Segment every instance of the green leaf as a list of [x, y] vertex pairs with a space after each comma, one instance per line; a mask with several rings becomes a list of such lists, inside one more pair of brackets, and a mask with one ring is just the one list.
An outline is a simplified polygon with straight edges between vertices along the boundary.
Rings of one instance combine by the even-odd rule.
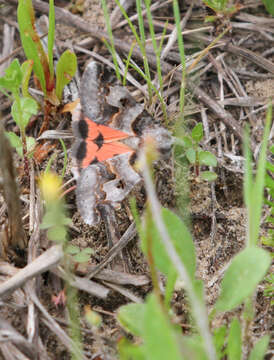
[[215, 156], [215, 155], [208, 151], [202, 151], [200, 152], [199, 153], [199, 164], [203, 165], [212, 166], [214, 167], [217, 166], [217, 160]]
[[[266, 165], [266, 169], [272, 172], [274, 172], [274, 164], [272, 164], [269, 162], [267, 162]], [[274, 180], [273, 181], [274, 183]]]
[[255, 247], [250, 247], [245, 249], [235, 256], [225, 274], [221, 284], [221, 294], [214, 308], [218, 311], [229, 311], [240, 305], [244, 300], [254, 292], [257, 285], [263, 278], [269, 268], [271, 260], [270, 254], [261, 248]]
[[61, 56], [57, 64], [56, 69], [56, 94], [59, 100], [61, 101], [64, 87], [70, 82], [72, 78], [75, 74], [77, 67], [77, 62], [76, 55], [72, 52], [70, 50], [66, 50]]
[[64, 242], [66, 239], [66, 228], [63, 226], [59, 226], [57, 225], [50, 228], [47, 233], [48, 238], [53, 241], [60, 243]]
[[79, 247], [71, 244], [69, 244], [66, 248], [66, 252], [69, 254], [74, 255], [80, 252], [80, 251]]
[[269, 335], [265, 335], [257, 341], [249, 356], [248, 360], [263, 360], [268, 347], [269, 339], [270, 341], [270, 337]]
[[274, 16], [274, 4], [273, 0], [262, 0], [262, 1], [264, 4], [268, 12], [273, 16]]
[[123, 328], [127, 331], [136, 336], [143, 336], [144, 319], [145, 307], [146, 309], [146, 304], [135, 304], [131, 303], [133, 304], [128, 304], [120, 307], [118, 311], [118, 320]]
[[78, 263], [83, 263], [88, 262], [90, 258], [90, 254], [85, 253], [84, 251], [80, 251], [79, 253], [74, 256], [73, 255], [73, 260]]
[[202, 139], [204, 135], [203, 132], [203, 127], [202, 123], [198, 123], [193, 129], [191, 135], [193, 140], [197, 143], [199, 143]]
[[192, 139], [188, 136], [184, 136], [182, 139], [183, 143], [185, 148], [188, 148], [193, 147]]
[[36, 75], [39, 81], [44, 94], [46, 94], [46, 84], [45, 73], [49, 73], [48, 66], [48, 61], [39, 37], [35, 28], [35, 23], [34, 12], [31, 0], [20, 0], [18, 5], [17, 12], [17, 16], [21, 40], [25, 54], [28, 59], [32, 59], [34, 63], [33, 68]]
[[27, 60], [21, 65], [22, 75], [23, 73], [22, 86], [22, 93], [23, 97], [31, 97], [31, 95], [29, 93], [29, 82], [34, 63], [33, 60]]
[[[31, 116], [37, 114], [38, 108], [38, 106], [35, 100], [27, 97], [28, 98], [21, 98], [19, 99], [20, 103], [19, 105], [17, 101], [14, 102], [12, 106], [11, 112], [14, 120], [19, 127], [21, 131], [25, 129], [29, 122]], [[20, 104], [20, 108], [19, 107]]]
[[186, 156], [188, 160], [191, 164], [195, 164], [196, 160], [196, 150], [195, 152], [194, 148], [189, 148], [188, 150], [187, 148], [186, 155]]
[[154, 295], [150, 295], [148, 298], [144, 313], [143, 332], [144, 344], [144, 348], [146, 359], [153, 360], [182, 360], [182, 354], [180, 348], [180, 344], [178, 340], [178, 335], [174, 327], [169, 320], [166, 314], [162, 312], [162, 308], [157, 300]]
[[88, 247], [84, 249], [83, 248], [82, 252], [89, 255], [94, 254], [94, 250], [92, 248]]
[[206, 181], [210, 182], [211, 181], [215, 181], [217, 178], [217, 174], [215, 172], [209, 171], [204, 171], [200, 173], [201, 178]]
[[128, 339], [124, 338], [123, 338], [119, 340], [118, 345], [119, 356], [119, 360], [146, 360], [146, 358], [144, 352], [144, 346], [136, 344], [132, 344]]
[[14, 133], [12, 132], [7, 132], [5, 133], [9, 140], [12, 147], [16, 149], [17, 153], [22, 157], [23, 155], [23, 151], [22, 142], [21, 138]]
[[231, 323], [228, 337], [227, 352], [228, 360], [241, 360], [242, 350], [242, 349], [241, 326], [239, 320], [236, 318], [234, 318]]
[[[196, 264], [195, 249], [193, 241], [191, 235], [186, 226], [177, 215], [176, 215], [171, 211], [165, 208], [162, 208], [162, 217], [172, 242], [175, 248], [177, 253], [185, 266], [188, 273], [191, 278], [194, 279], [196, 268]], [[166, 275], [172, 272], [174, 268], [173, 264], [170, 260], [166, 252], [165, 246], [162, 242], [161, 237], [156, 226], [155, 227], [154, 222], [148, 230], [152, 240], [152, 251], [157, 268], [161, 271]], [[147, 253], [147, 241], [142, 241], [142, 249], [146, 255]]]
[[193, 336], [183, 336], [182, 339], [182, 344], [183, 352], [187, 355], [182, 359], [189, 360], [195, 359], [200, 360], [208, 360], [208, 358], [205, 352], [204, 347], [204, 341], [202, 337], [195, 335], [191, 335]]
[[22, 81], [23, 76], [20, 65], [18, 59], [14, 59], [9, 66], [5, 71], [5, 76], [0, 78], [0, 89], [3, 88], [13, 93], [18, 92]]
[[223, 353], [222, 348], [223, 350], [226, 334], [227, 329], [225, 325], [222, 326], [214, 330], [214, 339], [213, 337], [215, 348], [216, 348], [217, 358], [218, 359], [224, 358], [223, 357]]

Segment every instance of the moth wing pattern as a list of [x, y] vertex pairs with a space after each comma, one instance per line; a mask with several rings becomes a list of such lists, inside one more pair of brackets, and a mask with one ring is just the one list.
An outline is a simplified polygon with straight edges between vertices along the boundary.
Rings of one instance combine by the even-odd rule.
[[103, 82], [104, 78], [102, 65], [92, 60], [87, 66], [82, 77], [80, 96], [81, 105], [73, 115], [73, 131], [77, 140], [73, 148], [73, 152], [78, 162], [78, 166], [81, 171], [77, 183], [76, 198], [78, 210], [86, 223], [90, 225], [96, 225], [101, 221], [100, 204], [106, 203], [115, 208], [126, 198], [137, 184], [141, 182], [142, 178], [130, 163], [132, 152], [140, 149], [146, 136], [154, 138], [160, 152], [167, 153], [171, 148], [172, 138], [167, 130], [156, 124], [153, 118], [144, 110], [144, 106], [136, 102], [125, 87], [119, 86], [105, 86]]

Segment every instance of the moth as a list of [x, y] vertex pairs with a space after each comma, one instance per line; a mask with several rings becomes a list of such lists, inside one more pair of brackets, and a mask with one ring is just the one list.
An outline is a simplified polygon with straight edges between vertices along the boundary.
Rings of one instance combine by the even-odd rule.
[[72, 128], [76, 140], [72, 149], [73, 158], [79, 173], [76, 190], [76, 200], [78, 209], [85, 223], [93, 226], [101, 222], [100, 205], [107, 204], [115, 209], [119, 207], [121, 202], [126, 198], [136, 185], [142, 181], [140, 174], [133, 167], [134, 158], [141, 147], [146, 136], [152, 136], [155, 140], [159, 151], [163, 154], [170, 153], [173, 140], [170, 134], [167, 130], [155, 123], [154, 119], [144, 110], [144, 106], [136, 102], [125, 87], [107, 85], [110, 75], [101, 64], [91, 61], [84, 71], [80, 88], [80, 102], [72, 112]]

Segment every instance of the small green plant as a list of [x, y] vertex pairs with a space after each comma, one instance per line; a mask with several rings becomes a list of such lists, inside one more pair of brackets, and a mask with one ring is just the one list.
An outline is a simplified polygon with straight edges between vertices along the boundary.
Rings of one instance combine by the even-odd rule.
[[33, 60], [33, 70], [40, 87], [43, 91], [45, 102], [45, 123], [44, 128], [48, 127], [49, 115], [52, 106], [57, 106], [61, 102], [63, 89], [70, 82], [76, 71], [77, 65], [76, 55], [67, 49], [61, 56], [56, 66], [56, 76], [54, 70], [53, 57], [53, 53], [55, 30], [55, 23], [54, 0], [49, 0], [49, 19], [48, 42], [47, 54], [45, 51], [35, 26], [35, 15], [31, 0], [19, 0], [17, 15], [21, 40], [24, 51], [27, 58]]
[[239, 10], [239, 5], [230, 5], [231, 1], [227, 0], [203, 0], [204, 4], [211, 9], [216, 13], [216, 16], [207, 16], [205, 20], [207, 22], [211, 22], [216, 20], [221, 16], [226, 17], [230, 17], [236, 12]]
[[82, 250], [80, 250], [78, 246], [72, 245], [71, 244], [67, 246], [66, 251], [67, 253], [71, 255], [74, 262], [77, 263], [86, 263], [89, 261], [90, 257], [93, 253], [93, 249], [92, 249], [88, 247]]
[[196, 177], [200, 176], [204, 180], [208, 181], [212, 181], [216, 180], [217, 176], [216, 172], [210, 171], [201, 171], [201, 166], [210, 166], [215, 167], [217, 164], [217, 160], [214, 154], [208, 151], [204, 151], [199, 145], [204, 136], [203, 127], [202, 123], [198, 123], [192, 130], [191, 134], [183, 136], [182, 139], [178, 139], [178, 144], [180, 149], [183, 148], [183, 153], [177, 156], [178, 159], [186, 158], [190, 164], [194, 166]]
[[6, 132], [6, 134], [9, 139], [11, 144], [16, 150], [21, 157], [24, 157], [26, 167], [28, 167], [28, 159], [35, 146], [35, 138], [26, 136], [26, 128], [32, 115], [37, 114], [38, 106], [35, 100], [29, 96], [27, 91], [29, 79], [29, 75], [32, 67], [32, 61], [28, 60], [20, 66], [18, 59], [14, 59], [10, 66], [6, 69], [4, 77], [0, 78], [0, 90], [5, 94], [12, 99], [13, 102], [11, 112], [13, 118], [19, 128], [20, 136], [18, 136], [13, 132]]

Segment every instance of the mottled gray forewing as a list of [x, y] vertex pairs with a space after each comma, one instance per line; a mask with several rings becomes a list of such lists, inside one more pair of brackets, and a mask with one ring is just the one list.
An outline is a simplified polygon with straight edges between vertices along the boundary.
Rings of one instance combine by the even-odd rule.
[[118, 111], [116, 110], [118, 109], [107, 103], [106, 98], [105, 89], [102, 83], [103, 69], [102, 65], [92, 60], [86, 67], [82, 77], [80, 89], [80, 99], [82, 108], [84, 115], [95, 122], [99, 124], [106, 124], [114, 113]]
[[101, 219], [99, 211], [97, 209], [97, 205], [100, 200], [104, 195], [101, 190], [101, 184], [107, 180], [102, 171], [100, 164], [96, 164], [88, 167], [82, 170], [80, 175], [77, 181], [76, 196], [76, 200], [78, 209], [84, 221], [89, 225], [95, 225], [99, 223]]
[[123, 201], [129, 194], [132, 190], [141, 180], [140, 176], [132, 167], [129, 163], [129, 161], [131, 154], [128, 153], [117, 156], [107, 161], [112, 173], [116, 175], [116, 179], [106, 182], [103, 186], [103, 190], [106, 194], [106, 198], [105, 200], [109, 202], [114, 206]]

